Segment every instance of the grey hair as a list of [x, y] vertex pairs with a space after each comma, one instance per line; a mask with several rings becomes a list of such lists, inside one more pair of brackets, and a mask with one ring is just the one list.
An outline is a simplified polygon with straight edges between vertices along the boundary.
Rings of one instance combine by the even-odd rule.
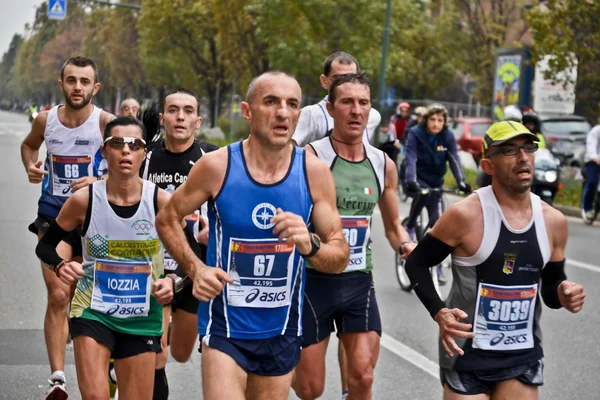
[[134, 98], [128, 98], [124, 100], [123, 100], [120, 105], [120, 108], [123, 108], [124, 104], [129, 101], [132, 101], [136, 103], [139, 109], [140, 105], [139, 102]]

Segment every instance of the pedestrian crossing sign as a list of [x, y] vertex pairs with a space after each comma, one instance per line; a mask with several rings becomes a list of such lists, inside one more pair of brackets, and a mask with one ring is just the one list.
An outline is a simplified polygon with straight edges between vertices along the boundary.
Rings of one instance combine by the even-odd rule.
[[65, 18], [67, 10], [67, 0], [48, 0], [48, 10], [47, 15], [49, 19], [59, 20], [63, 20]]

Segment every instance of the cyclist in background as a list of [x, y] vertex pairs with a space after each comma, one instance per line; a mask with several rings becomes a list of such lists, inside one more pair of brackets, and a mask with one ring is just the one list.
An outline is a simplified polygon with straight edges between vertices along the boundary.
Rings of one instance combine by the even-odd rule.
[[[439, 104], [432, 104], [427, 109], [420, 124], [413, 127], [407, 135], [406, 149], [407, 177], [407, 192], [418, 194], [422, 188], [442, 188], [448, 161], [456, 180], [458, 188], [463, 192], [470, 193], [472, 188], [467, 184], [457, 151], [456, 141], [453, 132], [447, 127], [448, 113], [445, 107]], [[416, 196], [406, 228], [413, 239], [416, 220], [423, 207], [427, 208], [429, 220], [432, 224], [439, 218], [438, 203], [439, 197], [431, 193]]]

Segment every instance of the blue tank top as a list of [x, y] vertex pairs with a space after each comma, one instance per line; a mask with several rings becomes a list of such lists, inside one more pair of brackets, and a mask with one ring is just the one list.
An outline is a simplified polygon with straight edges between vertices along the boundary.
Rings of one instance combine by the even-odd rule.
[[278, 208], [299, 215], [308, 224], [313, 204], [307, 181], [304, 150], [294, 146], [292, 158], [287, 174], [280, 182], [268, 185], [258, 183], [251, 177], [246, 165], [241, 142], [228, 145], [228, 164], [226, 176], [220, 192], [208, 205], [209, 231], [207, 265], [224, 269], [234, 279], [234, 284], [226, 284], [221, 294], [209, 302], [200, 302], [198, 316], [198, 327], [201, 335], [214, 335], [242, 339], [264, 339], [280, 335], [297, 336], [302, 335], [301, 322], [305, 275], [304, 262], [294, 245], [279, 241], [273, 233], [274, 226], [270, 221]]

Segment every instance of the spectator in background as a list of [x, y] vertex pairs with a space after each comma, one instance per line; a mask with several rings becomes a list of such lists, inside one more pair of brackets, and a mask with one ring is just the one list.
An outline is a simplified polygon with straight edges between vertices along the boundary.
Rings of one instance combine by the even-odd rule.
[[424, 115], [426, 111], [426, 107], [420, 106], [416, 108], [413, 116], [411, 116], [410, 121], [409, 121], [407, 126], [405, 129], [405, 136], [411, 128], [421, 123]]
[[410, 104], [406, 102], [402, 102], [397, 106], [397, 110], [396, 114], [391, 117], [389, 127], [390, 135], [395, 135], [395, 139], [398, 139], [402, 143], [404, 143], [404, 137], [407, 130], [408, 125], [411, 119], [410, 112]]
[[600, 125], [597, 125], [591, 129], [587, 136], [586, 143], [586, 149], [584, 171], [586, 178], [586, 183], [582, 197], [582, 217], [587, 222], [594, 218], [593, 203], [597, 190], [600, 179]]
[[136, 99], [132, 98], [128, 98], [128, 99], [123, 100], [120, 106], [120, 111], [119, 115], [122, 116], [136, 117], [138, 112], [140, 108], [140, 105]]

